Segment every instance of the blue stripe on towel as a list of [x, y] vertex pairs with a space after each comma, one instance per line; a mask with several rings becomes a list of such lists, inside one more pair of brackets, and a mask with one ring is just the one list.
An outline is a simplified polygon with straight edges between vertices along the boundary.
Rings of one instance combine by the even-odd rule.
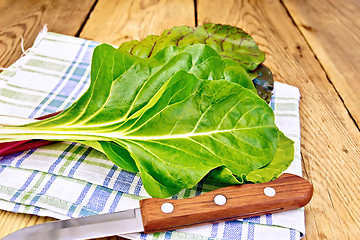
[[239, 221], [227, 221], [229, 222], [225, 222], [224, 230], [223, 234], [223, 238], [233, 240], [241, 240], [242, 238], [243, 223]]
[[50, 166], [48, 171], [49, 173], [53, 173], [57, 165], [58, 166], [64, 158], [76, 144], [77, 143], [71, 143], [61, 154], [54, 163]]
[[40, 172], [36, 170], [31, 173], [31, 174], [19, 190], [14, 194], [10, 200], [12, 202], [14, 202], [21, 193], [28, 187], [35, 177], [35, 176]]
[[72, 216], [76, 209], [79, 205], [80, 203], [81, 205], [82, 201], [85, 197], [89, 191], [92, 185], [92, 184], [88, 182], [85, 186], [75, 202], [75, 203], [72, 204], [69, 209], [67, 215], [71, 217], [72, 217]]
[[[80, 55], [83, 50], [86, 40], [84, 40], [82, 44], [81, 44], [77, 53], [73, 61], [66, 71], [64, 75], [61, 79], [52, 90], [41, 102], [33, 111], [29, 116], [29, 118], [33, 118], [44, 105], [48, 100], [52, 98], [54, 94], [62, 84], [67, 78], [69, 73], [70, 73], [74, 66], [78, 61]], [[44, 109], [51, 107], [51, 104], [50, 104]], [[44, 112], [46, 115], [46, 113], [45, 109], [42, 113], [43, 116]], [[57, 110], [53, 110], [52, 112], [56, 111]], [[71, 81], [67, 81], [67, 83], [69, 82]]]
[[40, 192], [41, 193], [37, 193], [35, 197], [30, 201], [30, 205], [32, 205], [32, 206], [39, 200], [41, 196], [45, 195], [46, 192], [50, 187], [53, 183], [57, 176], [56, 175], [52, 175]]
[[25, 159], [32, 155], [36, 149], [32, 149], [29, 151], [22, 157], [16, 162], [15, 167], [19, 168]]
[[79, 159], [78, 158], [75, 164], [71, 169], [68, 175], [68, 177], [73, 177], [76, 171], [80, 165], [90, 153], [92, 150], [92, 148], [88, 148], [81, 156]]
[[108, 187], [110, 181], [114, 175], [115, 171], [119, 168], [115, 165], [112, 166], [112, 167], [105, 178], [103, 184], [103, 186]]
[[101, 212], [104, 208], [106, 204], [108, 199], [110, 196], [112, 192], [112, 190], [108, 188], [98, 185], [95, 189], [88, 202], [86, 206], [86, 208], [91, 209], [94, 211], [99, 212]]

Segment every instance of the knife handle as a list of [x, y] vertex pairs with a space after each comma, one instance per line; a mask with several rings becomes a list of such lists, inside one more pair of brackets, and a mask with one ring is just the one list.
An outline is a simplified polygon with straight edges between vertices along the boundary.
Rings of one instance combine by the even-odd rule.
[[196, 197], [176, 200], [172, 199], [163, 199], [155, 198], [145, 199], [140, 201], [140, 206], [145, 233], [160, 232], [197, 225], [238, 219], [296, 209], [302, 207], [308, 203], [312, 197], [313, 189], [312, 185], [303, 178], [292, 174], [284, 173], [275, 180], [266, 183], [238, 185], [222, 188], [202, 194]]

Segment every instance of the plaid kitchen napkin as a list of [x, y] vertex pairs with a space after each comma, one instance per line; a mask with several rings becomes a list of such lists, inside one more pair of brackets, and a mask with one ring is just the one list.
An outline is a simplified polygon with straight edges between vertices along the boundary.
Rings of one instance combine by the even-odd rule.
[[[5, 210], [64, 219], [119, 211], [138, 207], [138, 200], [149, 197], [143, 187], [139, 175], [124, 170], [116, 166], [101, 153], [89, 147], [77, 143], [64, 142], [54, 144], [34, 150], [18, 153], [0, 158], [0, 208]], [[100, 43], [49, 32], [45, 29], [39, 35], [34, 44], [23, 57], [0, 74], [0, 114], [33, 118], [52, 113], [67, 108], [85, 91], [89, 83], [90, 63], [93, 50]], [[135, 239], [294, 239], [299, 239], [305, 234], [304, 217], [304, 209], [249, 218], [154, 234], [128, 234], [123, 237]], [[299, 91], [295, 87], [276, 82], [273, 97], [270, 104], [274, 110], [278, 127], [295, 142], [295, 159], [286, 172], [302, 175], [300, 152]], [[172, 198], [188, 198], [216, 188], [200, 182], [196, 187], [182, 191]]]

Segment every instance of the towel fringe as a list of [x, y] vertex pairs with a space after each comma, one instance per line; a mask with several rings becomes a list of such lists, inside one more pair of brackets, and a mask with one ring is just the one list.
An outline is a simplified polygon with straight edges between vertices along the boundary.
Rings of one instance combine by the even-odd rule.
[[[22, 35], [20, 36], [21, 40], [20, 46], [21, 48], [22, 54], [20, 58], [16, 61], [21, 61], [21, 59], [29, 53], [31, 49], [35, 47], [40, 43], [43, 38], [45, 38], [48, 32], [47, 24], [44, 25], [44, 26], [37, 36], [35, 40], [33, 45], [32, 46], [25, 50], [24, 45], [24, 39]], [[0, 69], [1, 71], [6, 70], [9, 68], [0, 67]]]

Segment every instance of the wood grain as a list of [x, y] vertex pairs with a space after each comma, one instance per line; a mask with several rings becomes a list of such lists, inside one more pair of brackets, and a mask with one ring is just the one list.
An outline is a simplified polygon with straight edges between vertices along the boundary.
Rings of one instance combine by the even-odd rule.
[[[197, 0], [199, 25], [209, 22], [224, 23], [239, 26], [251, 34], [260, 47], [267, 55], [266, 65], [272, 69], [276, 81], [284, 82], [298, 87], [302, 95], [300, 106], [303, 164], [305, 177], [314, 185], [314, 196], [306, 208], [306, 221], [307, 239], [358, 239], [360, 232], [360, 193], [359, 189], [360, 171], [358, 166], [360, 149], [360, 132], [348, 112], [359, 125], [360, 110], [355, 90], [359, 85], [355, 74], [359, 68], [359, 17], [359, 2], [349, 0], [343, 1], [330, 0], [324, 1], [302, 1], [284, 0], [284, 4], [277, 0], [251, 1], [224, 0]], [[181, 25], [194, 26], [195, 22], [193, 0], [178, 1], [152, 0], [120, 1], [99, 0], [94, 10], [91, 7], [95, 0], [79, 1], [36, 0], [28, 1], [1, 0], [0, 5], [0, 67], [7, 67], [21, 56], [20, 36], [24, 37], [25, 49], [31, 46], [36, 36], [44, 24], [48, 24], [48, 30], [75, 36], [81, 30], [89, 11], [93, 11], [80, 34], [81, 37], [117, 45], [131, 39], [141, 39], [148, 34], [159, 34], [166, 28]], [[22, 214], [0, 211], [0, 238], [17, 229], [53, 219]]]
[[55, 219], [48, 217], [41, 217], [29, 214], [15, 213], [7, 211], [0, 210], [0, 239], [13, 232], [20, 229], [37, 224], [43, 223], [46, 222], [52, 221]]
[[30, 1], [20, 0], [2, 0], [0, 3], [0, 50], [1, 54], [0, 58], [0, 67], [5, 68], [7, 67], [17, 60], [22, 55], [21, 46], [21, 36], [24, 40], [24, 48], [27, 49], [32, 45], [37, 35], [46, 23], [49, 30], [54, 32], [71, 35], [75, 35], [81, 27], [93, 5], [96, 0], [77, 0], [73, 1], [39, 0]]
[[324, 71], [297, 27], [293, 23], [286, 10], [279, 1], [228, 1], [225, 5], [222, 0], [207, 2], [209, 1], [198, 0], [198, 23], [215, 22], [231, 24], [243, 28], [251, 34], [260, 47], [267, 55], [266, 65], [274, 72], [275, 80], [293, 85], [299, 88], [302, 95], [300, 104], [302, 155], [303, 159], [304, 175], [314, 186], [314, 197], [305, 208], [306, 220], [307, 239], [357, 239], [360, 233], [360, 215], [359, 190], [360, 170], [358, 166], [360, 147], [360, 134], [333, 86], [328, 80]]
[[80, 34], [81, 38], [117, 45], [133, 39], [139, 40], [151, 34], [160, 34], [166, 29], [182, 25], [195, 26], [195, 12], [193, 0], [135, 0], [133, 1], [99, 0]]
[[[7, 67], [16, 61], [22, 55], [21, 44], [21, 37], [23, 37], [25, 49], [31, 47], [37, 35], [46, 23], [49, 30], [55, 32], [71, 35], [75, 35], [81, 27], [93, 5], [95, 0], [58, 1], [54, 0], [31, 1], [11, 0], [2, 0], [0, 3], [0, 67]], [[0, 238], [1, 238], [12, 232], [25, 227], [53, 220], [52, 218], [48, 218], [31, 215], [14, 213], [0, 210]]]
[[160, 34], [166, 29], [181, 25], [195, 26], [194, 4], [192, 0], [145, 0], [123, 1], [116, 1], [100, 0], [91, 15], [83, 30], [80, 34], [80, 37], [92, 40], [118, 45], [125, 41], [136, 39], [139, 40], [150, 34]]
[[[138, 0], [134, 1], [102, 0], [98, 1], [94, 9], [91, 8], [95, 0], [79, 1], [58, 1], [54, 0], [20, 1], [7, 0], [5, 1], [0, 1], [0, 51], [5, 52], [0, 58], [0, 67], [6, 67], [10, 65], [21, 56], [20, 36], [23, 36], [25, 40], [25, 49], [31, 46], [38, 33], [46, 23], [50, 31], [75, 36], [81, 29], [80, 37], [100, 42], [105, 42], [117, 45], [125, 41], [133, 39], [141, 39], [150, 34], [160, 34], [166, 29], [175, 26], [183, 25], [194, 26], [195, 24], [194, 4], [192, 0]], [[52, 220], [51, 218], [45, 218], [32, 215], [21, 214], [17, 214], [0, 210], [0, 238], [14, 231], [24, 227]], [[124, 239], [119, 237], [102, 238], [103, 239]], [[86, 18], [90, 10], [92, 11], [89, 19]], [[82, 30], [82, 25], [86, 20], [86, 24]]]
[[[153, 198], [141, 200], [140, 203], [141, 214], [143, 220], [145, 233], [159, 232], [173, 230], [187, 227], [191, 224], [193, 226], [250, 217], [290, 210], [299, 209], [309, 202], [313, 193], [313, 188], [311, 184], [303, 178], [289, 173], [283, 173], [280, 177], [273, 181], [266, 183], [238, 185], [226, 187], [202, 194], [196, 197], [184, 199], [165, 199]], [[174, 208], [172, 212], [162, 212], [162, 205], [171, 203]], [[216, 196], [222, 196], [227, 200], [223, 204], [217, 205], [214, 200]], [[275, 190], [275, 196], [269, 196], [263, 193], [265, 188], [271, 188]]]
[[360, 82], [358, 79], [358, 74], [360, 67], [360, 55], [358, 50], [360, 49], [360, 38], [358, 33], [360, 32], [360, 1], [352, 0], [347, 0], [339, 1], [335, 0], [315, 1], [305, 0], [307, 1], [285, 0], [284, 4], [298, 27], [325, 70], [330, 80], [338, 92], [358, 126], [360, 126], [360, 96], [357, 91], [360, 87]]

